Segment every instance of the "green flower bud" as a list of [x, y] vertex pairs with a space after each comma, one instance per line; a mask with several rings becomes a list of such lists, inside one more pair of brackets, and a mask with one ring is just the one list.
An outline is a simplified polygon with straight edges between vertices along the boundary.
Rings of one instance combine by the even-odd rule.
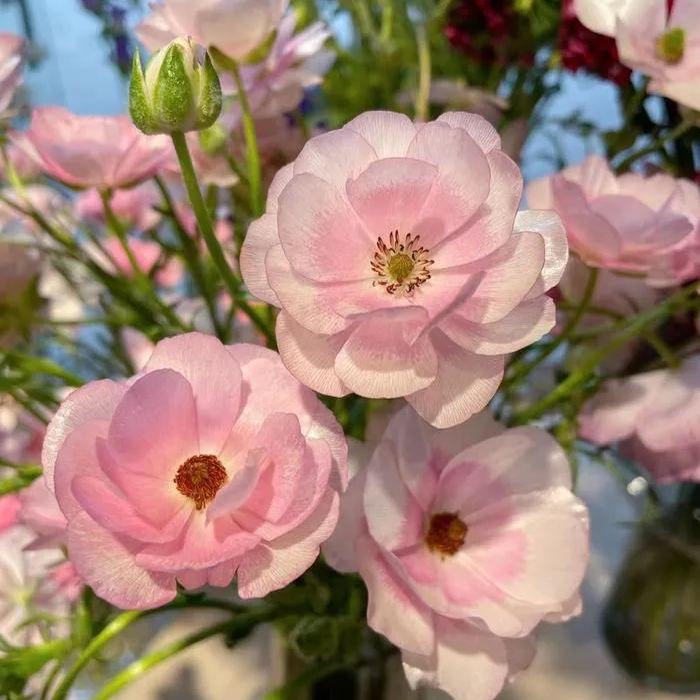
[[144, 74], [138, 52], [134, 56], [129, 92], [129, 110], [134, 124], [145, 134], [185, 132], [208, 128], [214, 123], [220, 114], [222, 106], [222, 94], [218, 76], [208, 54], [200, 47], [180, 37], [153, 54], [148, 63]]

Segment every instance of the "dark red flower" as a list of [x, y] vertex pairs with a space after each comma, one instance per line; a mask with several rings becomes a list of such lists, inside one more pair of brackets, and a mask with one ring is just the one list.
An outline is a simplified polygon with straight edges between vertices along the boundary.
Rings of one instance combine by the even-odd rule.
[[632, 72], [620, 62], [616, 44], [613, 38], [598, 34], [588, 29], [578, 20], [573, 7], [573, 0], [563, 0], [561, 21], [558, 44], [562, 65], [571, 71], [585, 70], [610, 80], [619, 85], [624, 85], [628, 83]]
[[513, 9], [511, 0], [463, 0], [454, 5], [449, 14], [444, 33], [453, 46], [479, 63], [504, 65], [514, 63], [532, 64], [534, 55], [533, 51], [523, 52], [521, 47], [525, 26], [522, 19]]

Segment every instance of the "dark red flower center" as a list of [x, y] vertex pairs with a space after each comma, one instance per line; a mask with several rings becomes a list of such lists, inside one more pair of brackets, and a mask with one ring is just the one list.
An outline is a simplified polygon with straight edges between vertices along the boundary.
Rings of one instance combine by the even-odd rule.
[[457, 515], [449, 513], [438, 513], [431, 516], [427, 534], [426, 532], [425, 541], [429, 549], [444, 556], [453, 556], [463, 545], [468, 531], [468, 527]]
[[179, 492], [194, 501], [196, 507], [199, 511], [214, 498], [217, 493], [227, 480], [227, 473], [220, 461], [214, 455], [197, 455], [186, 460], [179, 468], [175, 477], [174, 481]]

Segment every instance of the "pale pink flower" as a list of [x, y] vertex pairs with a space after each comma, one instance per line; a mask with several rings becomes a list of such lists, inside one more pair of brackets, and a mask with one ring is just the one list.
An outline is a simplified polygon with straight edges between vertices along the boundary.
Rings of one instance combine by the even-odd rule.
[[0, 532], [1, 532], [18, 523], [18, 515], [21, 508], [21, 502], [19, 496], [16, 494], [13, 493], [0, 497]]
[[625, 7], [635, 2], [637, 0], [574, 0], [573, 3], [574, 10], [579, 21], [591, 31], [611, 37], [615, 36], [616, 25], [618, 16]]
[[151, 12], [136, 28], [137, 37], [151, 52], [159, 49], [178, 37], [189, 36], [196, 42], [207, 47], [215, 47], [233, 59], [242, 60], [264, 43], [276, 29], [288, 5], [290, 0], [163, 0], [150, 3]]
[[122, 339], [125, 351], [136, 371], [139, 372], [144, 368], [153, 352], [155, 345], [148, 337], [139, 331], [133, 328], [126, 327], [121, 331]]
[[[273, 45], [264, 60], [257, 64], [243, 67], [242, 73], [247, 95], [256, 118], [274, 117], [294, 110], [302, 101], [305, 90], [321, 84], [323, 77], [332, 65], [336, 55], [332, 51], [323, 49], [323, 45], [330, 36], [330, 32], [322, 22], [316, 22], [295, 35], [296, 17], [295, 12], [290, 12], [280, 22]], [[231, 89], [232, 81], [226, 80], [224, 88], [235, 93], [235, 88]]]
[[697, 418], [700, 407], [700, 354], [684, 360], [678, 369], [663, 369], [608, 381], [600, 392], [585, 406], [580, 418], [580, 435], [593, 443], [605, 445], [619, 443], [620, 452], [638, 463], [660, 483], [673, 483], [681, 481], [700, 481], [700, 431]]
[[27, 140], [24, 132], [18, 132], [10, 131], [7, 135], [8, 142], [6, 147], [4, 153], [0, 154], [0, 175], [5, 181], [9, 180], [8, 170], [6, 161], [9, 161], [15, 172], [23, 182], [34, 179], [41, 173], [40, 159], [29, 142]]
[[213, 337], [195, 333], [160, 341], [144, 370], [129, 382], [100, 381], [89, 383], [69, 396], [48, 427], [43, 456], [45, 475], [68, 522], [68, 553], [80, 576], [103, 598], [122, 608], [151, 608], [165, 603], [175, 597], [177, 581], [189, 590], [204, 585], [227, 586], [236, 575], [239, 594], [245, 598], [260, 597], [291, 582], [309, 567], [337, 521], [338, 496], [345, 479], [346, 446], [340, 425], [318, 399], [287, 372], [274, 352], [252, 345], [224, 346]]
[[[68, 571], [64, 568], [65, 559], [60, 549], [38, 550], [29, 549], [35, 535], [31, 529], [23, 525], [15, 525], [0, 532], [0, 635], [11, 644], [25, 646], [42, 643], [49, 629], [56, 637], [68, 632], [67, 620], [70, 610], [69, 603], [75, 599], [76, 585], [75, 579], [68, 576]], [[37, 615], [56, 617], [56, 621], [51, 623], [45, 622], [37, 623]]]
[[55, 495], [48, 487], [44, 479], [40, 478], [19, 493], [21, 508], [18, 519], [35, 533], [35, 538], [31, 544], [33, 549], [40, 549], [64, 546], [66, 542], [66, 534], [67, 522], [57, 502]]
[[[153, 228], [158, 225], [162, 215], [153, 208], [160, 203], [160, 197], [154, 185], [150, 181], [130, 189], [119, 189], [113, 195], [110, 202], [110, 206], [119, 220], [129, 228], [135, 228], [142, 231]], [[104, 225], [106, 216], [103, 203], [99, 191], [93, 188], [79, 194], [76, 198], [74, 204], [74, 213], [77, 218], [89, 222]]]
[[[28, 184], [20, 190], [12, 189], [1, 190], [3, 198], [27, 212], [40, 212], [46, 220], [54, 224], [62, 218], [67, 210], [67, 200], [54, 189], [38, 184]], [[0, 231], [9, 238], [31, 240], [35, 241], [37, 236], [45, 237], [39, 225], [30, 217], [4, 201], [0, 201]], [[27, 237], [26, 233], [32, 233], [32, 238]]]
[[22, 79], [23, 52], [25, 43], [23, 38], [9, 32], [0, 32], [0, 114], [7, 110]]
[[544, 292], [557, 284], [567, 261], [566, 235], [554, 212], [517, 212], [523, 184], [518, 166], [501, 151], [498, 134], [481, 116], [451, 112], [428, 124], [417, 125], [401, 114], [369, 111], [342, 128], [310, 139], [295, 162], [279, 171], [269, 190], [266, 214], [250, 226], [241, 254], [241, 270], [252, 294], [282, 309], [277, 321], [277, 338], [284, 363], [301, 381], [319, 392], [340, 397], [351, 392], [370, 398], [405, 397], [426, 420], [441, 428], [457, 424], [484, 408], [501, 383], [505, 355], [537, 340], [554, 325], [554, 304]]
[[38, 464], [41, 459], [41, 452], [45, 431], [44, 424], [18, 404], [11, 400], [5, 400], [0, 403], [0, 458], [19, 464], [31, 463]]
[[617, 16], [616, 39], [621, 62], [650, 76], [649, 91], [661, 94], [693, 109], [700, 110], [700, 4], [695, 0], [675, 0], [670, 11], [668, 0], [637, 0], [627, 3]]
[[43, 107], [34, 109], [27, 137], [41, 159], [42, 167], [45, 173], [68, 185], [85, 188], [93, 187], [104, 190], [129, 187], [156, 174], [171, 157], [172, 147], [166, 136], [146, 136], [137, 129], [126, 116], [107, 117], [97, 116], [78, 116], [63, 108], [57, 107]]
[[[588, 520], [586, 508], [571, 492], [571, 471], [564, 452], [545, 431], [529, 427], [506, 430], [483, 413], [457, 428], [439, 431], [422, 422], [409, 406], [395, 415], [368, 462], [354, 477], [342, 500], [338, 527], [323, 549], [329, 564], [341, 572], [359, 571], [369, 591], [368, 623], [401, 649], [408, 677], [413, 684], [436, 684], [458, 700], [491, 700], [512, 674], [527, 666], [534, 650], [528, 636], [540, 621], [566, 619], [579, 610], [578, 590], [586, 567], [588, 548]], [[475, 683], [464, 683], [466, 672]]]
[[691, 221], [681, 203], [685, 198], [683, 182], [663, 173], [648, 177], [635, 173], [627, 173], [616, 177], [603, 157], [592, 155], [578, 165], [567, 168], [559, 173], [530, 183], [527, 190], [528, 203], [533, 207], [554, 209], [561, 217], [566, 228], [570, 248], [589, 266], [643, 276], [651, 286], [672, 286], [681, 282], [672, 266], [673, 250], [692, 242], [697, 222]]
[[[147, 274], [154, 274], [155, 281], [166, 287], [175, 286], [182, 280], [183, 266], [180, 260], [173, 258], [163, 261], [163, 250], [160, 245], [152, 241], [147, 241], [131, 237], [128, 242], [129, 247], [141, 271]], [[115, 238], [109, 238], [101, 244], [109, 259], [106, 266], [116, 272], [129, 278], [133, 277], [135, 273], [133, 266], [122, 244]], [[97, 254], [98, 259], [102, 258], [100, 250]]]

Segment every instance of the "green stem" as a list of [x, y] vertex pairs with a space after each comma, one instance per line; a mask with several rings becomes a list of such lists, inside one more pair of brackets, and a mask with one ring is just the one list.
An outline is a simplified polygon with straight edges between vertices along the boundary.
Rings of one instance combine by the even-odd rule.
[[130, 664], [115, 676], [94, 695], [92, 700], [106, 700], [112, 697], [152, 668], [164, 662], [190, 647], [210, 638], [227, 633], [244, 631], [271, 618], [271, 610], [266, 608], [247, 611], [232, 620], [227, 620], [198, 631], [187, 636], [162, 648], [148, 654]]
[[628, 170], [630, 166], [640, 158], [653, 153], [659, 150], [666, 144], [670, 142], [675, 141], [695, 126], [694, 121], [690, 120], [683, 122], [673, 129], [668, 131], [653, 142], [647, 146], [629, 155], [618, 164], [615, 168], [615, 173], [623, 173]]
[[429, 107], [431, 80], [431, 57], [426, 28], [423, 23], [418, 23], [415, 28], [416, 42], [418, 51], [419, 67], [419, 81], [415, 104], [415, 114], [416, 120], [423, 121], [427, 121], [429, 114]]
[[259, 147], [252, 112], [239, 67], [237, 62], [217, 49], [213, 47], [211, 51], [216, 62], [233, 76], [237, 90], [237, 96], [241, 109], [243, 130], [246, 147], [247, 166], [251, 200], [252, 214], [255, 219], [264, 213], [264, 202], [262, 188], [262, 173]]
[[593, 297], [599, 274], [598, 268], [590, 268], [586, 285], [581, 299], [576, 309], [565, 326], [555, 340], [542, 350], [536, 358], [529, 363], [521, 365], [512, 375], [505, 384], [511, 386], [528, 374], [539, 365], [569, 339], [575, 331], [588, 308]]
[[144, 611], [128, 611], [121, 614], [113, 620], [89, 643], [64, 676], [53, 695], [51, 700], [65, 700], [75, 680], [80, 672], [102, 648], [129, 626], [144, 615]]
[[222, 325], [217, 310], [215, 298], [215, 289], [211, 289], [206, 274], [200, 263], [200, 257], [196, 244], [185, 229], [178, 216], [169, 191], [161, 178], [156, 176], [155, 181], [160, 191], [165, 203], [181, 246], [185, 263], [200, 294], [203, 298], [217, 336], [221, 339], [226, 338], [226, 330]]
[[129, 245], [127, 233], [111, 207], [111, 193], [106, 191], [100, 191], [108, 227], [117, 238], [127, 256], [133, 271], [135, 278], [147, 296], [152, 299], [165, 318], [179, 330], [185, 330], [184, 325], [171, 308], [161, 300], [151, 278], [141, 267]]
[[571, 392], [587, 381], [595, 371], [599, 364], [610, 354], [634, 338], [642, 334], [649, 328], [671, 316], [683, 307], [687, 301], [697, 294], [695, 287], [691, 286], [681, 289], [669, 297], [661, 304], [638, 315], [629, 321], [625, 321], [619, 333], [615, 338], [598, 350], [594, 350], [581, 360], [576, 371], [572, 373], [552, 391], [527, 409], [514, 417], [514, 424], [526, 424], [542, 415], [545, 411], [567, 398]]
[[171, 135], [179, 162], [185, 186], [199, 227], [213, 261], [225, 282], [234, 302], [246, 313], [257, 328], [265, 334], [269, 344], [274, 345], [274, 333], [268, 326], [259, 314], [245, 301], [241, 292], [240, 283], [229, 266], [220, 243], [214, 232], [210, 216], [200, 190], [184, 133], [176, 132]]

